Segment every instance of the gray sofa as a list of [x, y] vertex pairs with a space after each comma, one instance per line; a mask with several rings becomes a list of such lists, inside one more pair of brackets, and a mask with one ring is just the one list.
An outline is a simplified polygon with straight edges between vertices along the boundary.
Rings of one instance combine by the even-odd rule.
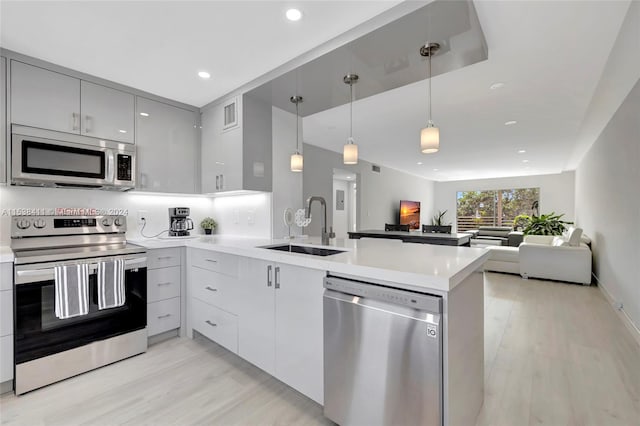
[[464, 231], [472, 234], [471, 243], [517, 247], [522, 242], [523, 236], [522, 232], [514, 231], [512, 227], [504, 226], [481, 226], [476, 230]]

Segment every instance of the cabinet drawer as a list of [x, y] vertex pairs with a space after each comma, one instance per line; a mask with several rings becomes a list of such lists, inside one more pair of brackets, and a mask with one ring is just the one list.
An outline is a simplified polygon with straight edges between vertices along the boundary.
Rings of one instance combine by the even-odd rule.
[[181, 298], [179, 297], [164, 300], [147, 304], [147, 322], [148, 336], [151, 336], [180, 327], [180, 306]]
[[147, 275], [147, 300], [149, 303], [172, 298], [179, 297], [181, 288], [181, 269], [179, 265], [172, 267], [148, 270]]
[[237, 313], [237, 279], [223, 274], [199, 268], [200, 267], [192, 267], [191, 270], [190, 284], [191, 296], [195, 297], [207, 303], [232, 313]]
[[153, 269], [169, 267], [174, 266], [179, 266], [181, 263], [181, 253], [180, 248], [167, 248], [165, 249], [157, 249], [148, 251], [147, 256], [147, 265], [148, 269]]
[[13, 334], [13, 290], [4, 290], [0, 292], [0, 336], [4, 336]]
[[238, 318], [234, 315], [198, 300], [200, 299], [192, 298], [192, 328], [217, 343], [235, 353], [237, 353], [238, 347]]
[[13, 263], [0, 263], [0, 290], [13, 290]]
[[8, 336], [0, 337], [0, 383], [13, 379], [14, 360], [13, 355], [13, 334]]
[[238, 272], [239, 260], [238, 256], [212, 251], [195, 249], [191, 251], [191, 264], [201, 268], [235, 277], [238, 277]]

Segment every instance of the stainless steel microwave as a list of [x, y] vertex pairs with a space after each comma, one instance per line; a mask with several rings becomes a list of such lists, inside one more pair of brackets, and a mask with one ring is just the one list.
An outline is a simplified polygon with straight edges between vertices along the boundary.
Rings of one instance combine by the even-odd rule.
[[89, 188], [126, 191], [135, 188], [136, 166], [136, 153], [134, 145], [27, 127], [12, 125], [11, 160], [11, 183], [18, 185]]

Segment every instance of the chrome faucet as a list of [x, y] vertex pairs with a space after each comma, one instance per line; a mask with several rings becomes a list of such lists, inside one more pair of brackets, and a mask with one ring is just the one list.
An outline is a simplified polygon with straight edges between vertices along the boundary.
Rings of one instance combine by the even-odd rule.
[[305, 213], [305, 218], [310, 218], [311, 214], [311, 206], [313, 201], [319, 201], [323, 210], [322, 233], [322, 245], [330, 245], [330, 238], [335, 238], [335, 234], [332, 227], [330, 228], [330, 232], [327, 232], [327, 226], [326, 228], [327, 221], [326, 202], [324, 198], [319, 196], [312, 196], [307, 199], [307, 207]]

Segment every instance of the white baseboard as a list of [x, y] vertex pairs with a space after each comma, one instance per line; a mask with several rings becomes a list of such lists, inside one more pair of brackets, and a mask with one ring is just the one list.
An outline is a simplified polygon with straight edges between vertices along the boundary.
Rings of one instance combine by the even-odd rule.
[[618, 302], [613, 297], [605, 286], [601, 283], [596, 275], [592, 274], [598, 287], [611, 307], [613, 308], [617, 315], [629, 331], [636, 342], [640, 347], [640, 330], [633, 322], [624, 309], [624, 305], [622, 309], [616, 309], [615, 306]]

